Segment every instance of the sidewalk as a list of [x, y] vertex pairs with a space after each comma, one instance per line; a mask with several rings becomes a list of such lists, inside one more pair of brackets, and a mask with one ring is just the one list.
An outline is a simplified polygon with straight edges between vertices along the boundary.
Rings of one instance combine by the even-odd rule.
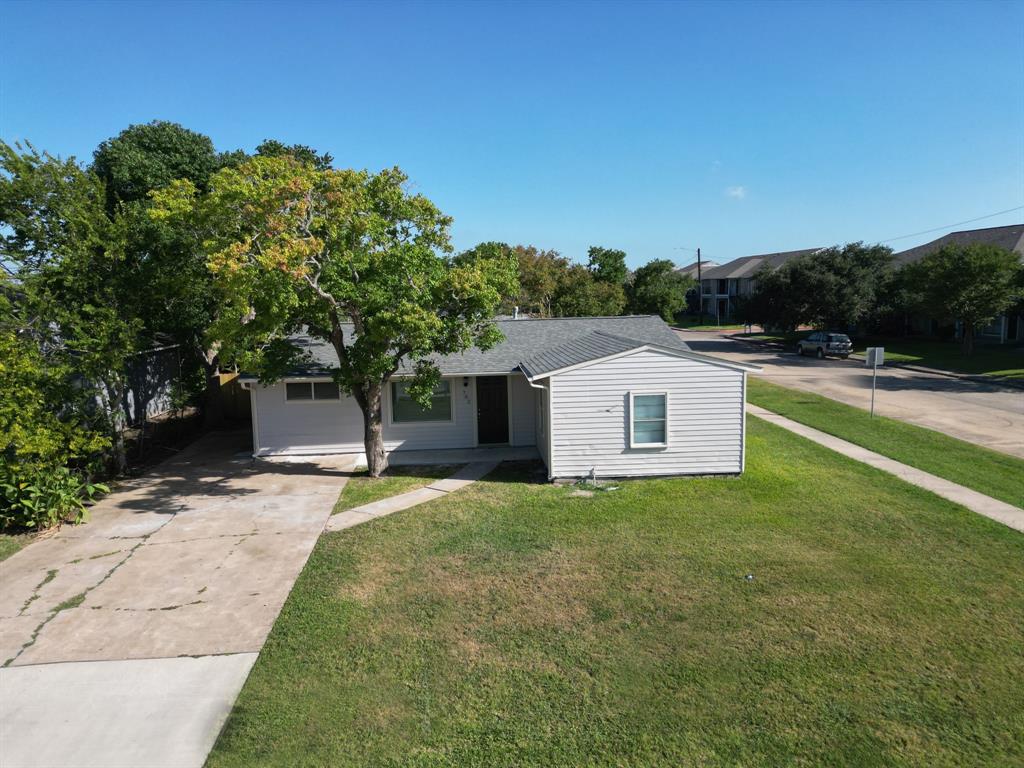
[[436, 481], [427, 486], [359, 506], [333, 515], [328, 520], [324, 530], [332, 532], [343, 530], [373, 519], [389, 515], [447, 495], [468, 485], [490, 473], [498, 465], [497, 461], [468, 463], [448, 478]]
[[794, 421], [752, 404], [747, 403], [747, 412], [848, 457], [894, 475], [907, 482], [924, 489], [1016, 530], [1024, 532], [1024, 510], [918, 469], [909, 466], [841, 439]]

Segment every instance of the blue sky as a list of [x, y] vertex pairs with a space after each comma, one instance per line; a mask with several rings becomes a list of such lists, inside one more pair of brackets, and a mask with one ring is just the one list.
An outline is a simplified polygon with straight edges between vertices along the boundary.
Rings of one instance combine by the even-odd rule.
[[[43, 150], [88, 159], [97, 144], [132, 123], [167, 118], [207, 134], [220, 149], [251, 149], [265, 137], [308, 144], [334, 154], [337, 164], [375, 169], [396, 164], [406, 170], [416, 187], [454, 217], [453, 238], [458, 249], [491, 239], [555, 249], [580, 261], [592, 243], [625, 249], [633, 266], [657, 257], [690, 262], [689, 246], [720, 262], [743, 255], [865, 239], [874, 242], [1024, 205], [1024, 3], [483, 3], [12, 3], [0, 0], [0, 138], [30, 140]], [[967, 226], [993, 226], [1024, 221], [1023, 209]], [[892, 242], [898, 250], [938, 237], [940, 232]]]

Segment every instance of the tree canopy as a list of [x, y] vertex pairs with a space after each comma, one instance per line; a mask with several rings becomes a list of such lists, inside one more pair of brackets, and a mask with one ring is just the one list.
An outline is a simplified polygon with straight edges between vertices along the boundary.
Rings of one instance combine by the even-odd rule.
[[628, 270], [625, 262], [626, 254], [623, 250], [610, 249], [598, 246], [591, 246], [588, 251], [588, 266], [595, 279], [599, 282], [621, 286], [627, 282]]
[[739, 302], [738, 313], [743, 320], [769, 327], [791, 330], [803, 324], [808, 324], [821, 328], [850, 329], [875, 317], [890, 271], [891, 249], [881, 245], [868, 246], [862, 243], [851, 243], [792, 258], [775, 268], [764, 266], [755, 274], [753, 291], [750, 296]]
[[937, 318], [952, 318], [963, 322], [963, 347], [966, 355], [973, 352], [975, 330], [993, 319], [1021, 298], [1022, 268], [1019, 254], [990, 244], [974, 244], [964, 245], [952, 243], [906, 267], [914, 303], [922, 310]]
[[397, 167], [377, 173], [315, 168], [288, 155], [254, 158], [235, 168], [224, 168], [211, 179], [209, 193], [199, 196], [194, 184], [183, 180], [156, 194], [158, 219], [185, 217], [202, 232], [210, 266], [223, 289], [223, 310], [213, 329], [227, 351], [268, 382], [280, 378], [299, 352], [288, 337], [301, 328], [332, 345], [337, 357], [334, 379], [359, 405], [364, 414], [366, 451], [371, 474], [377, 475], [386, 467], [381, 428], [381, 398], [385, 386], [405, 359], [414, 369], [407, 391], [425, 407], [440, 375], [430, 355], [456, 353], [474, 345], [486, 349], [501, 338], [492, 320], [503, 296], [515, 294], [516, 270], [513, 258], [450, 258], [449, 219], [427, 198], [405, 190], [406, 176]]
[[686, 293], [697, 284], [691, 277], [676, 271], [674, 263], [668, 260], [660, 259], [652, 261], [636, 270], [626, 290], [629, 311], [634, 314], [653, 314], [661, 316], [666, 322], [673, 322], [675, 315], [686, 307]]
[[159, 189], [178, 179], [189, 179], [200, 189], [205, 189], [208, 180], [221, 163], [212, 141], [206, 136], [169, 121], [153, 121], [149, 123], [129, 126], [116, 137], [102, 142], [94, 153], [93, 169], [106, 186], [108, 210], [112, 212], [116, 204], [145, 200], [151, 190]]

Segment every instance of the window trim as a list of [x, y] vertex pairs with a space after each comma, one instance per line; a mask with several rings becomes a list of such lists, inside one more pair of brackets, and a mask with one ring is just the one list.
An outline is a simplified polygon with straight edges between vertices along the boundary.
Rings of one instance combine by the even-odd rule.
[[395, 386], [408, 380], [406, 379], [393, 379], [388, 382], [388, 391], [386, 399], [387, 407], [387, 417], [386, 422], [389, 427], [404, 428], [408, 427], [450, 425], [456, 423], [456, 403], [455, 399], [456, 389], [454, 383], [455, 379], [450, 377], [441, 377], [440, 381], [448, 382], [449, 388], [450, 410], [450, 418], [445, 420], [415, 421], [396, 421], [394, 417], [394, 408]]
[[[308, 379], [291, 379], [283, 381], [285, 389], [284, 396], [284, 400], [286, 404], [322, 404], [339, 403], [345, 398], [338, 386], [338, 398], [316, 398], [314, 384], [335, 383], [332, 379], [314, 378]], [[288, 397], [287, 388], [289, 384], [304, 384], [309, 386], [310, 392], [310, 399], [292, 399]]]
[[[667, 448], [669, 444], [669, 393], [665, 391], [630, 390], [629, 395], [629, 445], [631, 449], [658, 448]], [[649, 443], [639, 443], [635, 441], [634, 426], [636, 422], [635, 413], [635, 397], [640, 396], [651, 396], [658, 395], [663, 396], [665, 405], [664, 428], [665, 440], [661, 442]], [[649, 419], [640, 421], [655, 421]]]

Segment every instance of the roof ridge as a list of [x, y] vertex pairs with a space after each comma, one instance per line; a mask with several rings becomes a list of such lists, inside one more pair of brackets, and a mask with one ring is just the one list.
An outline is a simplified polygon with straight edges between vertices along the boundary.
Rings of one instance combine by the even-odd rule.
[[571, 321], [594, 320], [619, 320], [633, 318], [661, 317], [659, 315], [651, 314], [631, 314], [631, 315], [579, 316], [549, 317], [537, 317], [521, 316], [517, 318], [507, 317], [499, 319], [495, 319], [494, 322], [517, 322], [517, 323], [529, 321]]

